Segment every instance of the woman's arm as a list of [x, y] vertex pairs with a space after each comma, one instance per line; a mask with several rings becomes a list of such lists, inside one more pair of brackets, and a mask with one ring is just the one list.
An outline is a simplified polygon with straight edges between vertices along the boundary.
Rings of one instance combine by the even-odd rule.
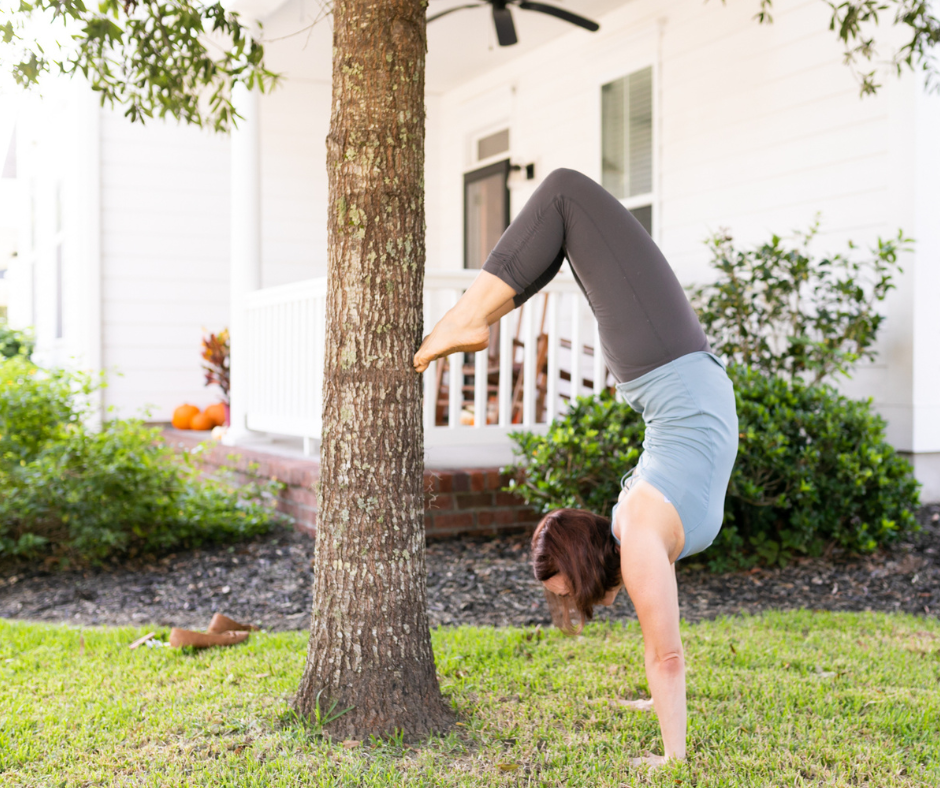
[[658, 494], [646, 494], [648, 485], [637, 485], [624, 500], [617, 513], [618, 525], [621, 541], [621, 569], [625, 587], [635, 607], [644, 638], [645, 664], [651, 695], [663, 737], [665, 758], [685, 759], [687, 718], [684, 656], [679, 629], [678, 593], [674, 565], [669, 558], [668, 534], [673, 532], [670, 518], [678, 516], [671, 504], [666, 504]]

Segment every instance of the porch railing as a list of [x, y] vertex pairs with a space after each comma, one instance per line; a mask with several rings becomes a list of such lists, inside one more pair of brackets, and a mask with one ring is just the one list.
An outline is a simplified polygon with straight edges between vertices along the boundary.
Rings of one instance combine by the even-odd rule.
[[[515, 430], [544, 431], [554, 416], [564, 412], [571, 397], [603, 389], [607, 374], [599, 348], [596, 325], [578, 285], [570, 275], [559, 275], [522, 307], [503, 317], [491, 330], [491, 346], [485, 350], [436, 360], [424, 374], [425, 445], [497, 444], [508, 441], [508, 433]], [[248, 366], [247, 427], [252, 430], [304, 438], [307, 451], [320, 438], [325, 327], [326, 277], [256, 291], [248, 297]], [[425, 334], [473, 281], [479, 272], [428, 270], [425, 277]]]

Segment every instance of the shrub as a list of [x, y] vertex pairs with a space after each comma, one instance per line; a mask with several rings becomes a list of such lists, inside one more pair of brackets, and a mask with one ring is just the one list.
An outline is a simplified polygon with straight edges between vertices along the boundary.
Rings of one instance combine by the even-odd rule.
[[620, 477], [636, 463], [642, 448], [644, 425], [640, 415], [619, 400], [607, 389], [596, 397], [579, 397], [563, 418], [557, 418], [552, 422], [546, 435], [524, 432], [512, 432], [509, 437], [518, 444], [513, 453], [521, 455], [522, 461], [508, 469], [514, 474], [509, 483], [509, 490], [516, 492], [542, 513], [558, 508], [581, 508], [609, 517], [611, 508], [618, 500]]
[[150, 553], [220, 541], [232, 541], [267, 531], [282, 517], [271, 509], [279, 483], [258, 484], [235, 488], [223, 479], [202, 480], [189, 455], [180, 458], [160, 439], [160, 428], [147, 428], [140, 419], [110, 420], [97, 433], [86, 426], [87, 410], [81, 401], [96, 389], [88, 375], [39, 369], [21, 357], [0, 363], [0, 490], [0, 556], [31, 558], [49, 554], [68, 561], [99, 562], [112, 557]]
[[[726, 498], [724, 526], [712, 546], [701, 555], [712, 572], [746, 567], [762, 561], [783, 566], [796, 554], [819, 555], [829, 544], [856, 553], [867, 553], [918, 528], [912, 511], [918, 506], [918, 487], [909, 464], [884, 440], [885, 421], [872, 410], [871, 400], [852, 401], [827, 385], [810, 385], [733, 364], [728, 371], [734, 382], [741, 437], [739, 451]], [[543, 513], [559, 507], [585, 508], [608, 516], [620, 492], [620, 476], [637, 462], [644, 432], [641, 416], [607, 392], [597, 398], [580, 398], [565, 417], [555, 420], [544, 437], [528, 433], [512, 433], [521, 461], [511, 468], [510, 488]]]
[[19, 331], [9, 327], [5, 319], [0, 318], [0, 359], [18, 356], [31, 357], [34, 347], [34, 340], [30, 332]]
[[856, 245], [849, 241], [849, 253], [813, 259], [808, 248], [819, 229], [818, 217], [807, 233], [797, 235], [800, 243], [790, 245], [774, 234], [769, 242], [747, 251], [736, 248], [727, 232], [714, 235], [707, 242], [712, 254], [711, 266], [718, 274], [714, 283], [692, 290], [691, 297], [714, 351], [726, 360], [794, 379], [801, 376], [817, 384], [838, 373], [846, 375], [859, 360], [875, 358], [873, 345], [884, 318], [876, 309], [893, 287], [893, 271], [900, 271], [896, 257], [913, 243], [899, 231], [896, 239], [885, 241], [879, 238], [866, 259], [852, 259]]

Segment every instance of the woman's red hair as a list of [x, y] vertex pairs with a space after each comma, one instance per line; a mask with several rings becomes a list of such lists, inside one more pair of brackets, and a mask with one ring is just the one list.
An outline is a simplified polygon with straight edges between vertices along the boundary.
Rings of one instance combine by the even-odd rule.
[[[610, 519], [579, 509], [559, 509], [549, 513], [539, 523], [532, 537], [532, 558], [535, 577], [542, 583], [561, 573], [567, 580], [570, 593], [564, 597], [545, 590], [545, 594], [555, 626], [568, 634], [577, 634], [593, 616], [593, 607], [601, 601], [609, 590], [621, 584], [621, 569], [619, 548], [612, 536]], [[579, 623], [573, 623], [576, 616]]]

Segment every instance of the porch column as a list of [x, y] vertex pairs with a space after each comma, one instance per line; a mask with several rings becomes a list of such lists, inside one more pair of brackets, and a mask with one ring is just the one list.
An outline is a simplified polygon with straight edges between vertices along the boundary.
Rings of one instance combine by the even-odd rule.
[[224, 440], [226, 445], [233, 445], [251, 433], [246, 426], [247, 408], [247, 386], [251, 373], [247, 365], [247, 295], [261, 287], [260, 142], [260, 91], [248, 90], [241, 82], [233, 86], [233, 103], [241, 118], [231, 132], [230, 281], [230, 426]]
[[914, 203], [913, 230], [909, 234], [916, 240], [911, 268], [913, 275], [913, 429], [912, 458], [917, 478], [924, 484], [920, 498], [927, 503], [940, 502], [940, 361], [937, 350], [940, 339], [940, 316], [936, 302], [940, 287], [940, 147], [940, 96], [927, 92], [923, 79], [916, 79], [915, 126], [915, 150], [913, 186]]

